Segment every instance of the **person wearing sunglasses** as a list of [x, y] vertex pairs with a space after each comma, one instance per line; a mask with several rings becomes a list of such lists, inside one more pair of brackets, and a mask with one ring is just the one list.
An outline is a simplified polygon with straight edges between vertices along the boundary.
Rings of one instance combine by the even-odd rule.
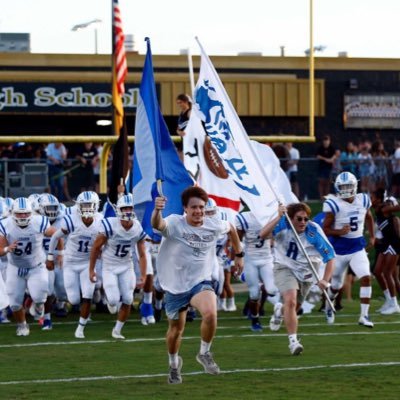
[[[313, 273], [303, 250], [307, 253], [315, 269], [318, 270], [322, 263], [326, 264], [323, 276], [317, 283], [320, 289], [324, 290], [328, 288], [334, 268], [335, 251], [319, 225], [310, 220], [311, 211], [308, 205], [304, 203], [292, 203], [287, 206], [279, 205], [278, 210], [278, 215], [266, 224], [260, 231], [260, 238], [264, 239], [272, 234], [274, 239], [274, 279], [283, 299], [283, 307], [272, 317], [277, 321], [282, 320], [282, 315], [287, 330], [289, 341], [289, 349], [292, 355], [298, 355], [302, 353], [304, 348], [297, 338], [298, 323], [297, 316], [297, 311], [308, 294], [314, 282]], [[292, 222], [293, 230], [287, 218]], [[300, 240], [303, 248], [299, 245], [298, 240]]]

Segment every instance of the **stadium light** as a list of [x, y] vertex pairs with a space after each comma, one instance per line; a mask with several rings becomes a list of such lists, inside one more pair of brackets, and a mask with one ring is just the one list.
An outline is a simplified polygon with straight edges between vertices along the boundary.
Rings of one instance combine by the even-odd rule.
[[97, 19], [97, 18], [87, 22], [74, 25], [71, 29], [71, 30], [76, 32], [77, 31], [84, 29], [92, 25], [95, 25], [94, 33], [95, 35], [95, 54], [98, 54], [98, 47], [97, 28], [97, 24], [101, 23], [102, 21], [101, 19]]

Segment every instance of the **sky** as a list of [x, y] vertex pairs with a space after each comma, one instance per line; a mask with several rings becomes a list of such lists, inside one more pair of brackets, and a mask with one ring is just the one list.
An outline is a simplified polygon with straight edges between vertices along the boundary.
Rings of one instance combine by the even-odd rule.
[[[200, 54], [194, 39], [197, 35], [208, 55], [234, 55], [245, 52], [253, 52], [268, 56], [280, 56], [281, 46], [285, 46], [285, 56], [304, 56], [304, 51], [309, 48], [309, 30], [310, 0], [170, 0], [119, 0], [125, 34], [134, 34], [135, 49], [144, 55], [145, 49], [144, 37], [148, 36], [151, 40], [153, 54], [179, 54], [181, 50], [189, 48], [192, 54]], [[86, 54], [95, 52], [95, 30], [98, 38], [97, 53], [107, 54], [111, 53], [111, 0], [0, 0], [0, 32], [22, 32], [31, 34], [31, 52], [36, 53], [79, 53]], [[400, 58], [400, 0], [314, 0], [314, 46], [326, 46], [322, 52], [317, 52], [316, 56], [336, 57], [339, 52], [347, 52], [349, 57]], [[94, 20], [99, 18], [102, 22], [75, 32], [71, 30], [74, 25]]]

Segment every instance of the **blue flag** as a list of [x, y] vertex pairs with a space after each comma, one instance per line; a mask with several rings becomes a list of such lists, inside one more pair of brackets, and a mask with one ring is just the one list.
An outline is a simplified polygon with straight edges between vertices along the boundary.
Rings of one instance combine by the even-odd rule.
[[154, 205], [154, 198], [158, 196], [157, 187], [157, 180], [162, 180], [163, 195], [167, 198], [166, 208], [163, 212], [163, 217], [173, 214], [182, 214], [183, 210], [180, 196], [184, 189], [194, 184], [180, 159], [158, 105], [151, 53], [150, 41], [147, 37], [147, 51], [139, 93], [135, 126], [135, 143], [133, 165], [133, 194], [136, 213], [146, 233], [154, 240], [159, 240], [160, 236], [153, 232], [150, 220]]

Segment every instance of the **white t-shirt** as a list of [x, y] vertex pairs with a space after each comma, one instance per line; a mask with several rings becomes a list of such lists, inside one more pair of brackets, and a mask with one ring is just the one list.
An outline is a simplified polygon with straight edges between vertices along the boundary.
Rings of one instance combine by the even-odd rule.
[[177, 215], [173, 214], [165, 218], [166, 224], [166, 228], [161, 233], [163, 237], [157, 259], [157, 266], [158, 278], [161, 286], [164, 290], [174, 294], [177, 294], [189, 291], [200, 282], [207, 280], [211, 280], [215, 256], [216, 242], [220, 235], [224, 234], [230, 231], [230, 226], [229, 222], [220, 220], [216, 218], [205, 218], [202, 226], [198, 227], [192, 226], [187, 223], [186, 216]]
[[[290, 156], [290, 160], [298, 160], [300, 159], [300, 155], [299, 150], [295, 149], [297, 148], [292, 147], [289, 151]], [[296, 164], [290, 165], [290, 166], [287, 170], [287, 172], [296, 172], [298, 171], [298, 167], [297, 162]]]

